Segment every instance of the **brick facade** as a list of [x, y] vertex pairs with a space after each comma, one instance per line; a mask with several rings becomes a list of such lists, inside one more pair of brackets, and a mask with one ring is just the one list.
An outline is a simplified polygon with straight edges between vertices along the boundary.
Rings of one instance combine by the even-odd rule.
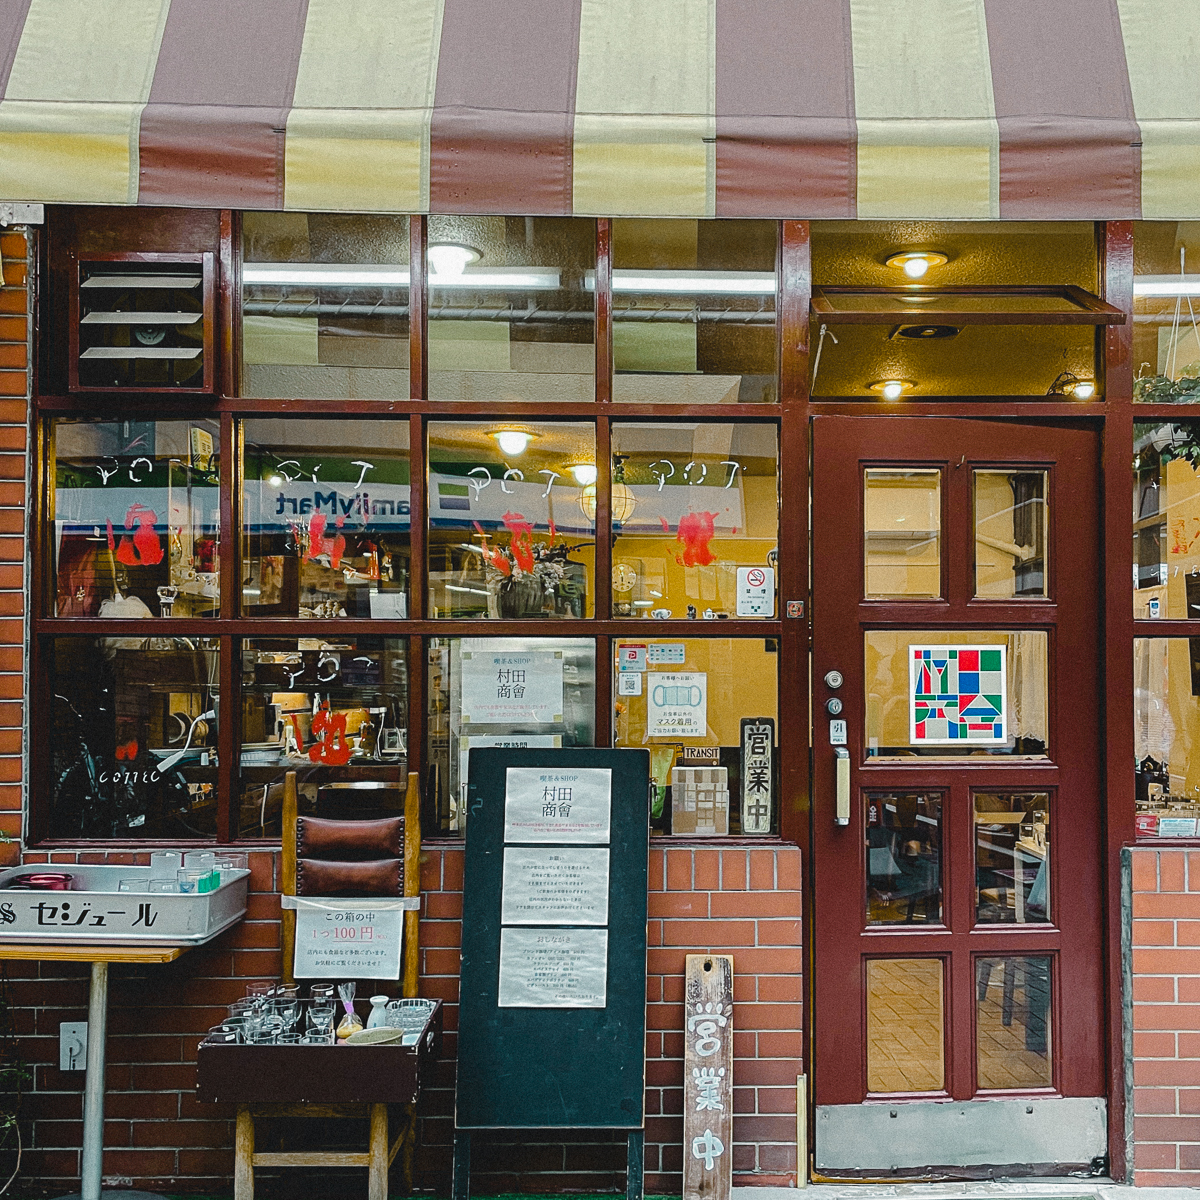
[[1135, 1183], [1142, 1185], [1200, 1186], [1200, 851], [1146, 847], [1132, 850], [1132, 971], [1134, 1112], [1133, 1117]]
[[[801, 1065], [800, 855], [793, 846], [756, 849], [653, 848], [650, 861], [647, 1066], [646, 1187], [652, 1193], [681, 1191], [682, 1149], [683, 966], [687, 952], [732, 953], [735, 969], [735, 1184], [789, 1184], [795, 1181], [795, 1084]], [[265, 851], [251, 853], [252, 889], [246, 921], [213, 943], [170, 964], [146, 967], [114, 966], [111, 974], [104, 1174], [137, 1188], [205, 1192], [229, 1191], [232, 1171], [232, 1110], [198, 1103], [193, 1097], [196, 1044], [250, 979], [279, 977], [278, 855]], [[46, 962], [8, 964], [15, 1023], [24, 1057], [34, 1069], [34, 1087], [23, 1103], [27, 1141], [24, 1176], [69, 1192], [78, 1176], [83, 1072], [61, 1073], [57, 1066], [59, 1022], [86, 1019], [87, 967]], [[416, 1184], [445, 1196], [449, 1186], [464, 855], [460, 846], [426, 847], [422, 862], [421, 993], [446, 1001], [444, 1060], [424, 1099]], [[624, 1138], [605, 1134], [569, 1136], [553, 1131], [516, 1139], [477, 1138], [472, 1174], [476, 1192], [623, 1190]], [[148, 854], [27, 853], [27, 862], [148, 861]]]

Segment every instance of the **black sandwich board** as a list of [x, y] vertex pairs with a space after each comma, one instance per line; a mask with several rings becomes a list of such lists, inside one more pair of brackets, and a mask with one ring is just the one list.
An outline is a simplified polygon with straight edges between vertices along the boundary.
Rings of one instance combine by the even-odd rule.
[[641, 1197], [644, 1113], [647, 883], [649, 832], [649, 753], [643, 750], [486, 748], [470, 750], [455, 1121], [454, 1198], [468, 1197], [471, 1129], [620, 1129], [629, 1130], [628, 1196]]

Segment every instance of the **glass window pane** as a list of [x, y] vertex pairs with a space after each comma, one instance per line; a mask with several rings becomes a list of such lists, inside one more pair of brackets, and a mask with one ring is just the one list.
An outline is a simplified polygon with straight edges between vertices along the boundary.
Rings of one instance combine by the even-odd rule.
[[1053, 1086], [1051, 1050], [1051, 959], [1047, 956], [1015, 956], [976, 959], [977, 1004], [976, 1023], [977, 1053], [977, 1085], [980, 1090], [1041, 1088]]
[[594, 220], [554, 217], [430, 216], [428, 223], [428, 291], [429, 395], [434, 400], [585, 402], [594, 401], [594, 280], [596, 233]]
[[1200, 638], [1156, 638], [1134, 640], [1134, 705], [1137, 830], [1138, 837], [1192, 837], [1197, 833], [1197, 819], [1200, 815], [1200, 738]]
[[429, 490], [429, 612], [432, 617], [583, 617], [593, 615], [595, 432], [592, 424], [432, 422], [428, 434]]
[[612, 430], [613, 616], [674, 617], [775, 617], [775, 579], [778, 539], [778, 434], [774, 424], [683, 423], [615, 424]]
[[358, 819], [402, 813], [407, 761], [407, 640], [341, 636], [335, 639], [252, 639], [241, 643], [242, 703], [238, 837], [279, 837], [283, 786], [287, 772], [297, 774], [299, 812], [333, 819]]
[[242, 395], [295, 398], [407, 399], [409, 395], [409, 228], [408, 217], [360, 214], [250, 212], [242, 213], [243, 249]]
[[872, 792], [866, 796], [867, 920], [868, 925], [905, 924], [936, 924], [942, 921], [941, 842], [942, 795], [938, 793], [896, 793]]
[[[893, 320], [881, 312], [879, 324], [834, 324], [814, 311], [810, 330], [814, 399], [851, 397], [879, 405], [904, 400], [975, 396], [1045, 397], [1053, 389], [1066, 399], [1096, 400], [1096, 341], [1092, 326], [981, 324], [931, 320], [919, 310], [942, 304], [939, 288], [1074, 285], [1094, 294], [1097, 286], [1096, 242], [1092, 228], [1085, 222], [920, 222], [846, 220], [811, 223], [813, 287], [904, 288], [904, 297], [882, 295], [872, 302], [882, 309], [897, 307]], [[955, 307], [1042, 311], [1074, 307], [1056, 300], [958, 296]], [[910, 276], [902, 256], [925, 253], [925, 273]], [[888, 380], [902, 385], [898, 397], [881, 390]], [[861, 294], [841, 303], [861, 309]]]
[[407, 420], [362, 421], [313, 419], [249, 420], [244, 423], [242, 605], [247, 616], [406, 618], [409, 564], [409, 428]]
[[652, 784], [652, 830], [691, 836], [732, 833], [763, 834], [776, 830], [777, 758], [776, 754], [778, 654], [775, 639], [695, 639], [669, 641], [617, 639], [614, 648], [614, 746], [650, 749]]
[[51, 422], [54, 532], [55, 615], [114, 618], [215, 616], [219, 608], [219, 424], [215, 420], [129, 421], [106, 422], [60, 419]]
[[618, 402], [665, 403], [768, 403], [777, 400], [775, 316], [777, 224], [771, 221], [618, 219], [613, 222], [613, 399]]
[[1047, 634], [1043, 631], [951, 631], [940, 630], [872, 630], [865, 633], [866, 724], [868, 756], [884, 758], [954, 758], [973, 755], [999, 755], [1043, 759], [1047, 750]]
[[943, 968], [941, 959], [870, 959], [866, 965], [867, 1009], [866, 1053], [867, 1059], [867, 1091], [873, 1093], [924, 1093], [945, 1090]]
[[206, 838], [215, 836], [217, 796], [218, 649], [216, 639], [172, 639], [59, 637], [47, 641], [53, 698], [48, 835], [52, 839]]
[[1047, 544], [1048, 522], [1047, 472], [990, 469], [974, 471], [975, 573], [975, 594], [977, 598], [1045, 597], [1047, 593]]
[[976, 920], [981, 924], [1006, 923], [1042, 923], [1050, 920], [1050, 809], [1048, 793], [1011, 793], [977, 792], [973, 795], [976, 867]]
[[428, 715], [426, 797], [434, 816], [433, 831], [463, 835], [466, 826], [465, 807], [470, 748], [494, 747], [545, 748], [589, 747], [595, 745], [595, 642], [584, 638], [432, 638], [428, 644]]
[[1195, 317], [1200, 314], [1200, 232], [1193, 221], [1147, 221], [1134, 223], [1134, 324], [1133, 329], [1134, 401], [1149, 403], [1200, 403], [1200, 338]]
[[1200, 471], [1200, 422], [1161, 422], [1140, 424], [1134, 426], [1133, 489], [1134, 549], [1134, 616], [1139, 619], [1200, 619]]
[[919, 470], [873, 468], [864, 471], [864, 544], [865, 598], [938, 598], [941, 594], [940, 522], [941, 516], [940, 493], [941, 472], [937, 469]]

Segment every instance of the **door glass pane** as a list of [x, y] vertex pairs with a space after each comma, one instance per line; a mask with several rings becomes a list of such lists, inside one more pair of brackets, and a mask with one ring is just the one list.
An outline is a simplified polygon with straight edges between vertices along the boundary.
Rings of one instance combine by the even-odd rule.
[[254, 419], [244, 422], [242, 606], [244, 615], [318, 618], [338, 617], [400, 619], [408, 617], [409, 537], [409, 427], [406, 420], [364, 421], [305, 419]]
[[873, 1093], [927, 1092], [945, 1090], [944, 1039], [943, 966], [941, 959], [871, 959], [866, 965], [867, 1007], [867, 1091]]
[[435, 618], [524, 618], [592, 616], [593, 591], [590, 582], [594, 566], [594, 485], [590, 505], [581, 477], [595, 479], [595, 426], [589, 423], [503, 423], [431, 422], [428, 428], [428, 614]]
[[[613, 424], [611, 506], [614, 540], [612, 562], [613, 616], [652, 618], [721, 617], [775, 617], [775, 571], [778, 541], [778, 439], [776, 425], [681, 422], [677, 424]], [[596, 483], [581, 489], [580, 502], [594, 514]]]
[[894, 793], [874, 792], [868, 794], [865, 807], [867, 863], [867, 922], [871, 925], [940, 923], [942, 898], [940, 851], [942, 797], [940, 793]]
[[976, 963], [977, 1007], [976, 1029], [978, 1086], [979, 1090], [1052, 1087], [1050, 991], [1051, 969], [1049, 955], [979, 958]]
[[1049, 796], [1046, 792], [1026, 793], [976, 792], [973, 797], [976, 853], [976, 918], [979, 923], [1041, 923], [1049, 920], [1049, 875], [1050, 865]]
[[864, 471], [864, 535], [865, 597], [869, 599], [906, 598], [938, 598], [941, 594], [940, 549], [940, 471], [936, 469], [919, 470], [871, 468]]
[[1048, 512], [1046, 471], [976, 470], [974, 476], [975, 562], [975, 595], [980, 598], [1046, 597], [1046, 544]]
[[53, 615], [104, 618], [185, 617], [216, 617], [219, 604], [219, 425], [211, 420], [90, 421], [65, 418], [52, 421], [55, 597]]
[[870, 630], [864, 634], [867, 755], [882, 758], [949, 758], [1003, 755], [1045, 759], [1047, 746], [1047, 634], [1043, 631]]
[[1200, 816], [1200, 638], [1139, 638], [1134, 641], [1134, 704], [1137, 835], [1141, 837], [1195, 837]]
[[1134, 616], [1138, 619], [1200, 619], [1200, 469], [1200, 422], [1157, 422], [1134, 426], [1133, 489], [1134, 553]]

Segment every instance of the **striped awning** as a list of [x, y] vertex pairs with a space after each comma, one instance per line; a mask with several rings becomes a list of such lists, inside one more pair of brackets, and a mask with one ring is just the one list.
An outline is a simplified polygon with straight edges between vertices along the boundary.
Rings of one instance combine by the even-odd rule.
[[0, 200], [347, 211], [676, 216], [1083, 219], [1200, 217], [1200, 0], [0, 0]]

